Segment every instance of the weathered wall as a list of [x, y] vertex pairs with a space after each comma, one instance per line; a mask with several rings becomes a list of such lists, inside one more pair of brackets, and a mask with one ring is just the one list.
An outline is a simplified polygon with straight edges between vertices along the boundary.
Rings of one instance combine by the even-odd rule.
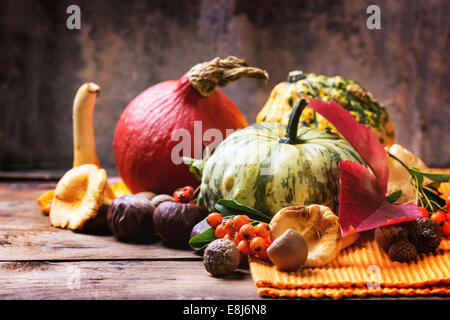
[[[241, 108], [251, 123], [275, 84], [285, 79], [289, 70], [297, 69], [329, 75], [339, 74], [359, 81], [381, 102], [385, 104], [396, 126], [397, 142], [410, 148], [432, 166], [450, 166], [449, 95], [448, 85], [450, 81], [448, 69], [449, 47], [449, 0], [323, 1], [272, 1], [266, 0], [252, 1], [200, 0], [178, 1], [138, 1], [76, 0], [67, 1], [1, 0], [0, 5], [0, 169], [51, 167], [67, 168], [71, 166], [72, 154], [71, 108], [74, 95], [80, 84], [86, 81], [94, 81], [101, 85], [102, 92], [95, 110], [95, 131], [100, 159], [104, 167], [115, 168], [111, 144], [116, 121], [129, 101], [142, 90], [160, 81], [178, 78], [194, 64], [219, 56], [235, 55], [246, 59], [249, 64], [265, 68], [272, 77], [267, 85], [260, 81], [244, 79], [223, 89]], [[80, 32], [66, 29], [66, 7], [77, 3], [82, 9], [82, 26]], [[366, 9], [369, 4], [378, 4], [381, 8], [382, 30], [366, 29]]]

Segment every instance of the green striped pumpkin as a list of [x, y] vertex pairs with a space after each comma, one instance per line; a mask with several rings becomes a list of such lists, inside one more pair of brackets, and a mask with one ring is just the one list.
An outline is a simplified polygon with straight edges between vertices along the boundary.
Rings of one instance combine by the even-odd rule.
[[343, 160], [363, 162], [356, 150], [346, 141], [335, 134], [298, 124], [301, 113], [307, 103], [305, 99], [300, 99], [292, 111], [288, 125], [285, 126], [277, 122], [263, 122], [255, 124], [231, 134], [219, 145], [211, 157], [207, 159], [203, 170], [201, 188], [201, 194], [209, 211], [214, 211], [216, 201], [222, 198], [233, 200], [254, 208], [272, 216], [282, 208], [287, 206], [296, 205], [322, 204], [331, 207], [333, 211], [337, 213], [339, 189], [339, 170], [338, 163]]

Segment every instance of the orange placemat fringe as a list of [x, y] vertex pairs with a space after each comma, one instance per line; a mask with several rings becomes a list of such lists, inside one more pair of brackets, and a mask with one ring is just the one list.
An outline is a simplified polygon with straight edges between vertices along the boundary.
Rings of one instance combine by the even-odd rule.
[[[335, 299], [354, 296], [403, 296], [426, 295], [450, 295], [450, 239], [443, 238], [439, 248], [433, 253], [421, 254], [417, 262], [407, 263], [392, 262], [384, 251], [379, 248], [373, 237], [365, 234], [352, 246], [343, 250], [336, 260], [326, 266], [313, 268], [308, 268], [294, 272], [282, 272], [276, 269], [272, 264], [255, 260], [250, 260], [250, 270], [254, 281], [257, 287], [259, 295], [266, 297], [295, 298], [320, 298], [327, 297]], [[450, 196], [450, 183], [442, 183], [439, 189], [444, 199]], [[436, 169], [432, 172], [449, 172], [449, 169]]]
[[450, 295], [450, 239], [443, 239], [439, 248], [434, 253], [422, 254], [417, 262], [407, 263], [392, 262], [384, 251], [380, 249], [375, 241], [366, 235], [352, 246], [343, 250], [337, 259], [326, 266], [313, 268], [308, 268], [294, 272], [282, 272], [278, 270], [272, 264], [255, 260], [250, 260], [250, 270], [260, 295], [268, 297], [314, 298], [329, 297], [334, 299], [353, 296], [374, 296], [387, 295], [391, 296], [402, 295], [406, 296], [419, 295]]
[[324, 298], [326, 297], [336, 299], [355, 296], [361, 297], [370, 296], [383, 296], [381, 295], [394, 296], [441, 295], [450, 295], [450, 289], [447, 284], [446, 286], [442, 285], [443, 286], [428, 286], [416, 288], [375, 288], [371, 289], [367, 288], [321, 288], [299, 289], [279, 289], [271, 287], [258, 287], [258, 294], [264, 297], [279, 298]]

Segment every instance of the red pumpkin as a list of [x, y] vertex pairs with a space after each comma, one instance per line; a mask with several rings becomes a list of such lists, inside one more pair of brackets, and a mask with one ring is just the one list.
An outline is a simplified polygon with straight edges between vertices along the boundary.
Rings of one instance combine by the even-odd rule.
[[[196, 187], [199, 183], [189, 171], [189, 167], [182, 163], [174, 163], [172, 153], [173, 148], [183, 140], [179, 135], [172, 137], [173, 133], [182, 132], [189, 133], [190, 147], [190, 154], [181, 154], [181, 156], [195, 157], [194, 148], [196, 144], [202, 149], [213, 141], [203, 141], [203, 133], [212, 127], [221, 131], [224, 140], [228, 129], [238, 129], [246, 127], [248, 124], [244, 116], [236, 105], [216, 87], [245, 76], [265, 79], [269, 78], [265, 71], [255, 68], [247, 67], [244, 61], [233, 57], [225, 59], [217, 58], [209, 62], [197, 65], [179, 79], [162, 82], [147, 89], [131, 101], [122, 114], [116, 127], [113, 144], [116, 165], [121, 177], [130, 190], [134, 193], [145, 191], [149, 191], [172, 194], [177, 187], [188, 185]], [[201, 121], [201, 130], [198, 122], [195, 127], [198, 132], [194, 132], [194, 121]], [[180, 154], [175, 162], [180, 162]]]

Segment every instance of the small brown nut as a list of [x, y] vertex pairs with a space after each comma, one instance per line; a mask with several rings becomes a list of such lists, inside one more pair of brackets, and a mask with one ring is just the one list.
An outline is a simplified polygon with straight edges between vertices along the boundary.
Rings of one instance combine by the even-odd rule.
[[152, 204], [155, 208], [160, 204], [166, 201], [171, 201], [175, 202], [175, 198], [169, 195], [165, 194], [160, 194], [151, 199]]
[[389, 225], [376, 228], [374, 233], [376, 242], [385, 252], [388, 252], [389, 248], [395, 243], [399, 240], [398, 237], [399, 232], [403, 229], [397, 224], [393, 224], [395, 225]]
[[132, 195], [125, 195], [114, 200], [108, 209], [106, 217], [109, 228], [117, 239], [127, 242], [143, 243], [147, 243], [152, 241], [154, 234], [154, 229], [153, 218], [154, 208], [149, 200], [143, 197]]
[[293, 271], [305, 265], [307, 259], [308, 253], [307, 243], [300, 233], [293, 229], [289, 228], [282, 235], [275, 239], [268, 249], [267, 253], [272, 263], [282, 270]]
[[187, 203], [165, 201], [155, 208], [153, 215], [153, 221], [156, 232], [164, 239], [167, 240], [167, 244], [177, 247], [186, 247], [189, 241], [191, 232], [195, 225], [207, 216], [207, 211], [200, 207]]
[[222, 276], [228, 274], [232, 272], [238, 267], [239, 263], [239, 251], [236, 245], [233, 241], [223, 238], [212, 241], [207, 247], [204, 252], [203, 260], [206, 270], [214, 276]]
[[156, 193], [149, 191], [143, 191], [145, 192], [140, 192], [134, 195], [137, 196], [141, 196], [149, 200], [152, 200], [156, 195]]

